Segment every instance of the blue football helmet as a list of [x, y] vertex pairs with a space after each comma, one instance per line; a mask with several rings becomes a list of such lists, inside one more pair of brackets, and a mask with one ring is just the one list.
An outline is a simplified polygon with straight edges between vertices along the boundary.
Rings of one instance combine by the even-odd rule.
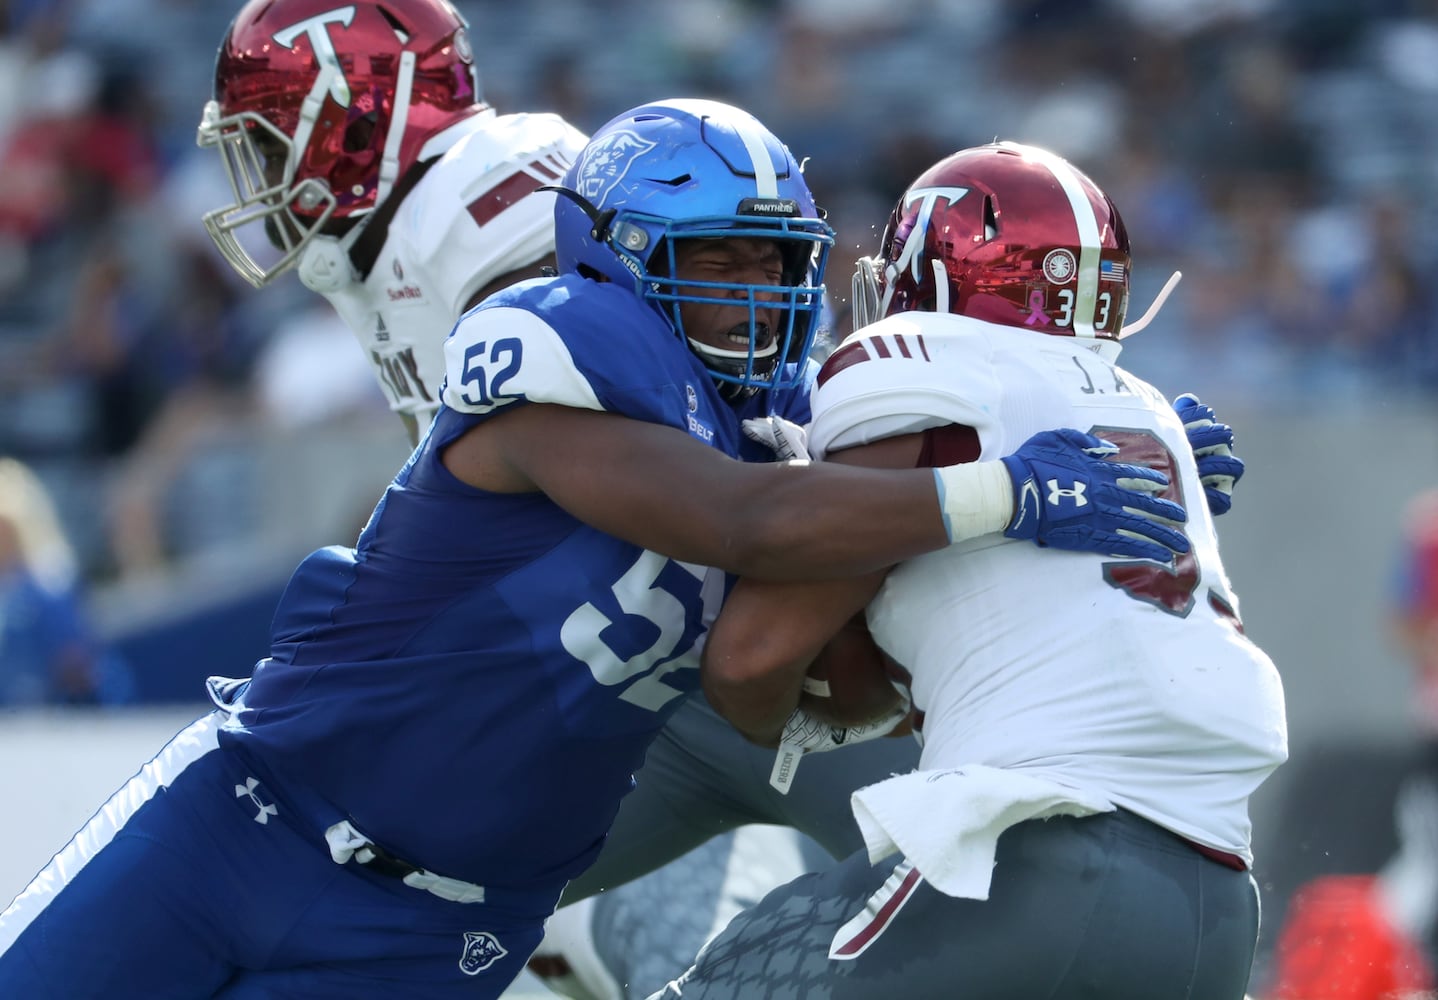
[[[640, 297], [653, 305], [697, 355], [731, 400], [797, 383], [820, 323], [824, 292], [822, 281], [833, 238], [789, 149], [751, 115], [732, 106], [708, 100], [678, 99], [645, 104], [613, 119], [597, 131], [565, 177], [555, 209], [557, 267], [561, 273], [576, 273], [632, 286]], [[784, 256], [782, 284], [768, 285], [686, 280], [682, 287], [674, 278], [676, 240], [752, 237], [776, 241]], [[685, 333], [679, 310], [680, 302], [704, 302], [733, 306], [746, 300], [751, 320], [747, 349], [726, 350], [696, 342]], [[778, 307], [784, 327], [756, 348], [755, 312]]]

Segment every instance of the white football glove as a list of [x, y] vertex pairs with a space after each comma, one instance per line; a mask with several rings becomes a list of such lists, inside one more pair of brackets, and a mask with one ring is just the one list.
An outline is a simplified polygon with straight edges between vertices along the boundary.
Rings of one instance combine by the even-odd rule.
[[807, 430], [793, 421], [777, 415], [770, 415], [765, 417], [747, 418], [742, 423], [743, 433], [749, 438], [770, 448], [780, 461], [797, 460], [807, 461], [812, 459], [807, 447]]
[[837, 727], [821, 721], [802, 709], [797, 707], [786, 722], [771, 772], [770, 784], [783, 795], [788, 793], [800, 760], [805, 754], [823, 752], [883, 737], [890, 733], [908, 716], [911, 706], [907, 690], [896, 686], [902, 697], [894, 709], [876, 721], [861, 726]]

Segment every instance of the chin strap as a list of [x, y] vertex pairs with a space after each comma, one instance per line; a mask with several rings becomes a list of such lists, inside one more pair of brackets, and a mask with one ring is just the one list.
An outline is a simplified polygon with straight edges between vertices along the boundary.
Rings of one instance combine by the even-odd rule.
[[425, 175], [439, 161], [437, 156], [430, 159], [416, 162], [397, 182], [366, 220], [359, 235], [350, 249], [349, 257], [360, 282], [367, 279], [387, 238], [389, 226], [407, 196]]
[[1131, 323], [1126, 323], [1118, 333], [1118, 339], [1122, 340], [1138, 332], [1147, 327], [1157, 315], [1161, 307], [1183, 276], [1180, 271], [1175, 271], [1166, 282], [1151, 305], [1141, 318]]
[[342, 236], [337, 237], [320, 234], [311, 237], [302, 249], [297, 262], [297, 273], [302, 283], [311, 290], [321, 294], [331, 294], [351, 284], [364, 282], [370, 274], [387, 238], [390, 225], [406, 197], [440, 158], [435, 157], [414, 164], [402, 177], [376, 209]]
[[535, 190], [545, 192], [552, 192], [573, 202], [582, 210], [592, 223], [590, 235], [594, 240], [602, 243], [609, 239], [611, 225], [618, 210], [612, 208], [600, 210], [576, 191], [561, 185], [542, 185]]

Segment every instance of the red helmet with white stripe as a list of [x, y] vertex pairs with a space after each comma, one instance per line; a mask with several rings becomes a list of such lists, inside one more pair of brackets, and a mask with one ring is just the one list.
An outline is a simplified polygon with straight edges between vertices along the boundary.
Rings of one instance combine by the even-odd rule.
[[[221, 149], [236, 203], [208, 213], [203, 220], [223, 254], [246, 280], [260, 286], [293, 264], [311, 236], [335, 220], [356, 220], [373, 210], [419, 157], [425, 142], [444, 129], [487, 108], [481, 98], [464, 18], [445, 0], [251, 0], [238, 12], [221, 45], [216, 62], [214, 99], [206, 104], [197, 137], [201, 146]], [[281, 254], [280, 260], [259, 262], [252, 246], [241, 245], [240, 230], [258, 221]]]
[[1128, 236], [1115, 205], [1089, 178], [1056, 155], [1035, 147], [1002, 142], [958, 151], [926, 170], [900, 198], [884, 232], [878, 256], [860, 260], [854, 283], [855, 325], [863, 325], [894, 313], [917, 310], [947, 312], [1058, 335], [1118, 340], [1128, 305], [1130, 260]]

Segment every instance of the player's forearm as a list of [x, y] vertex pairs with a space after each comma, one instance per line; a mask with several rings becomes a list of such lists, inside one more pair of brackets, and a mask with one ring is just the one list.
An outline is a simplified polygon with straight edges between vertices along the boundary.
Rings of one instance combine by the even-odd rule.
[[830, 463], [742, 463], [674, 428], [607, 414], [549, 405], [529, 405], [472, 430], [447, 450], [444, 463], [461, 479], [479, 488], [512, 492], [539, 489], [573, 516], [603, 531], [675, 559], [760, 579], [811, 580], [860, 575], [943, 547], [960, 538], [1002, 529], [1011, 513], [1012, 495], [1005, 484], [997, 515], [963, 519], [964, 534], [950, 534], [956, 515], [984, 496], [964, 481], [943, 489], [930, 469], [880, 470]]
[[777, 746], [786, 720], [799, 703], [805, 673], [831, 630], [823, 615], [808, 615], [802, 602], [791, 607], [766, 601], [767, 594], [810, 587], [824, 589], [824, 585], [775, 584], [751, 579], [739, 581], [709, 633], [700, 669], [701, 685], [712, 707], [751, 742], [770, 747]]
[[749, 467], [757, 482], [749, 494], [720, 510], [719, 532], [714, 539], [724, 543], [714, 554], [717, 565], [749, 578], [778, 581], [805, 581], [864, 574], [940, 548], [950, 543], [930, 470], [880, 471], [846, 466], [785, 464]]
[[712, 707], [751, 742], [768, 747], [776, 747], [785, 722], [799, 702], [804, 663], [780, 667], [762, 677], [740, 681], [718, 669], [710, 669], [707, 664], [701, 675], [704, 692]]
[[[676, 429], [612, 415], [548, 406], [526, 406], [518, 413], [497, 418], [495, 450], [506, 465], [583, 522], [671, 558], [763, 579], [808, 580], [862, 574], [942, 547], [950, 542], [931, 470], [874, 470], [843, 465], [740, 462]], [[446, 453], [446, 465], [471, 484], [492, 489], [485, 481], [465, 477], [462, 461], [468, 435]]]
[[800, 701], [802, 688], [812, 664], [843, 626], [867, 605], [884, 579], [883, 573], [812, 583], [774, 583], [748, 578], [737, 581], [710, 630], [701, 666], [701, 681], [712, 706], [753, 743], [776, 747], [786, 722]]

